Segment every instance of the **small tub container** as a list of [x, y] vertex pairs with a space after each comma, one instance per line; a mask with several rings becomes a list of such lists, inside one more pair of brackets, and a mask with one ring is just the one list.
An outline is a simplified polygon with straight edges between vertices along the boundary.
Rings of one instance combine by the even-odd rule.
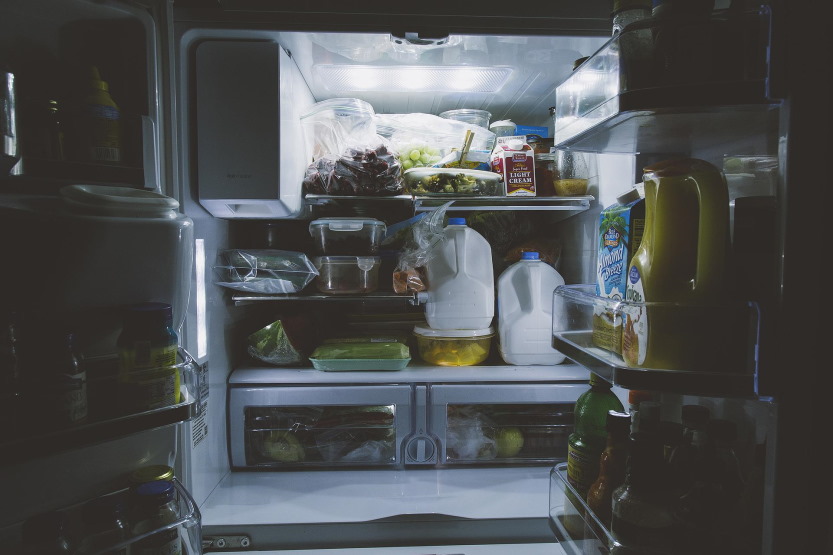
[[479, 126], [488, 130], [491, 116], [490, 112], [484, 110], [472, 109], [456, 109], [442, 112], [438, 115], [443, 118], [459, 121]]
[[488, 357], [494, 332], [494, 327], [475, 330], [436, 330], [426, 325], [414, 327], [414, 334], [417, 338], [418, 350], [420, 356], [425, 362], [442, 366], [467, 366], [479, 364]]
[[319, 272], [315, 280], [318, 290], [323, 293], [337, 295], [360, 294], [374, 292], [378, 287], [378, 275], [381, 258], [376, 256], [319, 256], [312, 260]]
[[309, 231], [313, 239], [317, 253], [327, 255], [350, 255], [355, 256], [374, 255], [378, 253], [381, 240], [387, 228], [385, 223], [373, 218], [330, 217], [311, 221]]

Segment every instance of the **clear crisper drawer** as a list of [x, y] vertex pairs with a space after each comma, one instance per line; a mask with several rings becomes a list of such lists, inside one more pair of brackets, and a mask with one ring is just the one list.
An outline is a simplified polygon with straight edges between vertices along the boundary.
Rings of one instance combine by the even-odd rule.
[[724, 304], [692, 304], [665, 302], [634, 303], [596, 296], [594, 285], [565, 285], [557, 288], [553, 295], [553, 314], [565, 314], [564, 318], [553, 319], [553, 346], [570, 358], [615, 384], [626, 388], [720, 396], [756, 396], [757, 352], [759, 337], [759, 313], [756, 303], [741, 302]]
[[449, 385], [431, 386], [429, 394], [431, 410], [429, 427], [438, 438], [442, 448], [439, 458], [440, 465], [511, 465], [552, 464], [566, 459], [568, 435], [573, 431], [574, 416], [573, 411], [575, 400], [586, 387], [574, 384], [541, 384], [527, 385], [503, 384], [498, 388], [482, 385]]
[[[72, 506], [35, 515], [16, 525], [0, 530], [0, 536], [4, 548], [11, 548], [11, 553], [51, 553], [57, 548], [54, 533], [56, 524], [60, 524], [63, 535], [71, 541], [72, 552], [93, 555], [131, 553], [160, 552], [162, 544], [173, 549], [173, 541], [182, 555], [196, 555], [202, 553], [201, 515], [195, 502], [187, 490], [176, 478], [171, 478], [174, 489], [172, 505], [174, 509], [159, 522], [149, 519], [146, 508], [142, 511], [133, 491], [127, 488], [91, 499]], [[116, 520], [115, 516], [108, 520], [106, 515], [115, 515], [124, 523], [122, 529], [109, 529], [105, 531], [96, 527]]]
[[766, 6], [751, 10], [717, 10], [706, 16], [653, 17], [631, 25], [612, 39], [574, 71], [555, 91], [554, 137], [556, 145], [572, 140], [589, 129], [625, 111], [644, 110], [653, 111], [671, 107], [680, 108], [758, 103], [764, 101], [770, 14]]
[[232, 388], [229, 393], [229, 446], [233, 467], [239, 469], [282, 470], [287, 469], [381, 466], [396, 466], [400, 464], [399, 445], [412, 428], [410, 387], [381, 385], [369, 387], [286, 387]]

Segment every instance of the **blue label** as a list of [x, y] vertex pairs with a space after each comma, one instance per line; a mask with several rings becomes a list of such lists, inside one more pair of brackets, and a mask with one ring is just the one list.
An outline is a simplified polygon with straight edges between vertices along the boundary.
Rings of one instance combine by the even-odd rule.
[[636, 266], [632, 266], [630, 269], [629, 274], [630, 284], [634, 284], [638, 282], [640, 278], [640, 274]]

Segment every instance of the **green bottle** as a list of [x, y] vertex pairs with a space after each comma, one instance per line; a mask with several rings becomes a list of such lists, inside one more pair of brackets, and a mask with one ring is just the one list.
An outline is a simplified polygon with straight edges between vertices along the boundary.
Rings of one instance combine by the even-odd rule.
[[624, 408], [618, 397], [613, 393], [611, 384], [595, 374], [591, 374], [589, 382], [591, 387], [577, 399], [574, 410], [575, 420], [574, 432], [569, 436], [568, 443], [567, 476], [570, 483], [585, 500], [590, 486], [598, 479], [600, 456], [605, 447], [607, 435], [606, 424], [608, 411], [624, 412]]

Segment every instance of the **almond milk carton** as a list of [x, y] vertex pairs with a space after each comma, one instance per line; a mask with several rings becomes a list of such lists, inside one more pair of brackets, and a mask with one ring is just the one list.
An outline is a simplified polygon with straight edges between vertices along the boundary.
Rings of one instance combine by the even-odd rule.
[[506, 190], [506, 196], [536, 196], [534, 160], [534, 152], [532, 148], [526, 141], [526, 135], [497, 137], [497, 141], [491, 155], [491, 170], [502, 175]]

